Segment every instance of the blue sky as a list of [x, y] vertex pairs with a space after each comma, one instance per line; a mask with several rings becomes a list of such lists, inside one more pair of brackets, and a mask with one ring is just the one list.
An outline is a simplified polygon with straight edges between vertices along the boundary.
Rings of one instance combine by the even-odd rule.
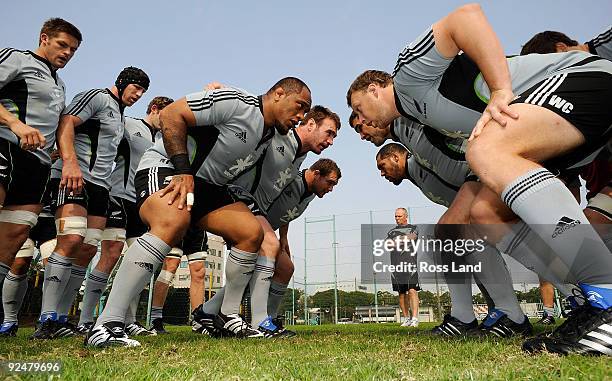
[[[346, 122], [349, 112], [345, 100], [346, 91], [352, 80], [363, 70], [373, 68], [391, 71], [402, 48], [430, 25], [462, 3], [454, 1], [312, 1], [306, 2], [270, 1], [177, 1], [167, 2], [110, 0], [95, 2], [54, 0], [15, 2], [3, 8], [3, 21], [0, 25], [1, 46], [35, 50], [40, 27], [45, 19], [55, 16], [65, 18], [79, 27], [84, 36], [84, 42], [71, 62], [59, 73], [67, 84], [69, 100], [81, 90], [97, 87], [110, 87], [119, 71], [129, 65], [142, 67], [152, 79], [150, 90], [140, 102], [125, 112], [129, 116], [143, 117], [147, 102], [158, 94], [177, 98], [200, 89], [207, 83], [214, 80], [240, 87], [256, 94], [263, 93], [279, 78], [289, 75], [298, 76], [307, 82], [312, 90], [314, 103], [326, 105], [340, 115], [343, 125], [336, 143], [321, 155], [337, 160], [343, 176], [337, 189], [323, 199], [313, 201], [306, 213], [306, 217], [365, 212], [338, 218], [337, 228], [346, 230], [346, 237], [336, 238], [339, 243], [338, 263], [353, 263], [360, 253], [350, 247], [359, 243], [358, 224], [369, 222], [368, 210], [374, 210], [374, 223], [393, 223], [393, 208], [400, 206], [413, 207], [416, 222], [434, 222], [444, 209], [434, 206], [408, 183], [396, 188], [378, 175], [373, 157], [377, 150], [367, 142], [361, 142]], [[481, 4], [508, 54], [517, 54], [521, 45], [535, 33], [544, 30], [560, 30], [583, 43], [611, 25], [612, 1], [486, 1]], [[294, 222], [291, 230], [292, 252], [297, 256], [296, 275], [302, 277], [304, 224], [302, 218]], [[311, 254], [312, 260], [321, 266], [308, 270], [315, 279], [331, 280], [329, 250]], [[360, 272], [348, 265], [339, 266], [339, 280], [350, 280]], [[310, 247], [331, 245], [331, 238], [313, 237]], [[313, 155], [304, 164], [308, 165], [316, 159]], [[318, 224], [322, 230], [331, 230], [324, 224]]]

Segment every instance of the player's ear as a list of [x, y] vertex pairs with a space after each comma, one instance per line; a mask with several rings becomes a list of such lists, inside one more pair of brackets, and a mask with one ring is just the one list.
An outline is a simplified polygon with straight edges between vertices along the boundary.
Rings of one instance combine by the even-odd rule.
[[566, 52], [569, 50], [567, 45], [566, 44], [561, 42], [557, 42], [555, 45], [556, 52]]
[[279, 100], [286, 95], [286, 94], [283, 88], [282, 87], [278, 87], [274, 92], [275, 96], [274, 98], [276, 102], [277, 101]]
[[49, 40], [49, 36], [45, 33], [41, 33], [39, 39], [39, 46], [43, 44], [43, 43], [47, 44]]
[[377, 87], [374, 83], [370, 83], [368, 86], [367, 91], [372, 93], [375, 96], [377, 96], [378, 92], [378, 88]]

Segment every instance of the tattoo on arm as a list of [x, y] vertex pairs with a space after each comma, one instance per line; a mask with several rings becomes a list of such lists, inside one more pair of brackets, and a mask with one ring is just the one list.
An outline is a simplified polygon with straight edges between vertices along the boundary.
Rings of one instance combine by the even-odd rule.
[[173, 110], [174, 112], [163, 115], [160, 119], [160, 125], [162, 132], [164, 144], [168, 157], [171, 157], [178, 154], [187, 154], [187, 140], [186, 135], [187, 125], [179, 110]]

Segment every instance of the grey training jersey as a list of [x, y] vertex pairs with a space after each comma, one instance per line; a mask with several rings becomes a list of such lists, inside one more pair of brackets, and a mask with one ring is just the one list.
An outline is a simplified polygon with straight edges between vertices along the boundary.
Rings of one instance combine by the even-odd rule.
[[112, 186], [110, 194], [136, 203], [136, 195], [134, 181], [135, 175], [140, 161], [145, 151], [153, 145], [155, 141], [155, 129], [142, 119], [137, 119], [126, 116], [124, 135], [118, 147], [116, 162], [115, 167], [111, 175], [111, 182]]
[[[57, 76], [56, 71], [47, 60], [29, 51], [22, 51], [10, 48], [0, 50], [0, 104], [24, 123], [31, 127], [39, 130], [46, 140], [46, 147], [32, 152], [43, 164], [51, 165], [50, 154], [55, 142], [55, 137], [60, 115], [65, 106], [65, 86], [62, 80]], [[7, 126], [0, 124], [0, 137], [18, 145], [18, 138]]]
[[[119, 100], [109, 89], [94, 89], [77, 94], [70, 105], [66, 109], [62, 114], [77, 116], [84, 122], [75, 128], [75, 149], [79, 165], [84, 179], [107, 189], [112, 188], [110, 179], [114, 161], [117, 154], [117, 149], [124, 133], [124, 122]], [[51, 168], [61, 169], [63, 164], [62, 160], [57, 160]], [[52, 174], [57, 172], [53, 170]]]
[[[187, 129], [187, 150], [194, 174], [210, 183], [223, 186], [253, 166], [270, 143], [275, 130], [264, 128], [263, 110], [260, 97], [256, 97], [233, 87], [216, 90], [208, 90], [187, 95], [187, 102], [196, 119], [196, 126]], [[154, 145], [145, 153], [139, 165], [138, 170], [154, 167], [162, 167], [173, 168], [169, 160], [162, 141], [156, 141]]]
[[612, 60], [612, 27], [606, 31], [602, 33], [593, 39], [587, 42], [589, 49], [590, 53], [598, 55], [608, 60]]
[[[393, 74], [393, 79], [397, 108], [404, 116], [416, 119], [423, 124], [430, 126], [448, 136], [467, 138], [484, 110], [490, 97], [490, 92], [476, 64], [464, 53], [450, 59], [442, 56], [435, 46], [433, 32], [430, 28], [400, 53]], [[567, 53], [535, 54], [507, 58], [514, 94], [519, 95], [550, 76], [564, 73], [600, 70], [612, 73], [610, 62], [585, 52], [572, 51]]]
[[403, 144], [410, 152], [419, 164], [435, 174], [445, 181], [455, 186], [461, 186], [464, 182], [470, 171], [468, 164], [465, 158], [465, 152], [467, 140], [460, 138], [452, 138], [442, 134], [438, 131], [403, 117], [399, 117], [394, 121], [391, 130], [391, 135], [394, 140]]
[[281, 193], [299, 174], [299, 169], [307, 154], [298, 155], [301, 148], [301, 141], [295, 129], [293, 129], [287, 135], [275, 134], [265, 152], [253, 168], [233, 181], [233, 184], [239, 185], [253, 195], [257, 203], [259, 208], [263, 211], [267, 210], [273, 202]]
[[285, 188], [279, 197], [278, 197], [267, 211], [267, 219], [273, 229], [275, 230], [297, 218], [303, 214], [310, 202], [314, 199], [315, 195], [309, 191], [306, 182], [304, 175], [305, 171], [301, 171], [295, 180]]
[[449, 207], [453, 201], [460, 187], [456, 185], [447, 182], [427, 167], [420, 164], [414, 157], [410, 157], [406, 163], [406, 172], [408, 178], [428, 199], [437, 204], [447, 207]]

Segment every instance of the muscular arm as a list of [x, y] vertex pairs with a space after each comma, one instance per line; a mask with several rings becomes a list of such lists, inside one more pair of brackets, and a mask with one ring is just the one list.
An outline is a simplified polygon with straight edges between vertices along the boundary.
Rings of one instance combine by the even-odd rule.
[[435, 44], [441, 54], [447, 57], [455, 57], [461, 49], [477, 64], [482, 73], [485, 80], [491, 91], [502, 89], [511, 89], [511, 81], [505, 55], [501, 44], [479, 5], [475, 4], [468, 4], [457, 9], [433, 25]]
[[5, 125], [16, 135], [20, 138], [20, 144], [23, 149], [34, 150], [38, 148], [44, 148], [46, 144], [46, 140], [40, 131], [27, 125], [22, 122], [13, 114], [7, 110], [4, 106], [0, 105], [0, 124]]
[[512, 91], [511, 78], [505, 55], [501, 44], [479, 5], [475, 4], [468, 4], [457, 9], [433, 25], [433, 30], [436, 47], [441, 54], [447, 57], [454, 57], [462, 50], [477, 64], [491, 92], [491, 96], [488, 106], [474, 128], [471, 139], [477, 137], [484, 126], [493, 119], [503, 126], [506, 126], [506, 116], [516, 119], [518, 115], [509, 108], [508, 104], [515, 98]]
[[169, 158], [179, 154], [187, 154], [187, 144], [186, 135], [187, 127], [196, 125], [195, 116], [187, 104], [186, 99], [182, 98], [163, 109], [160, 115], [160, 126], [162, 130], [164, 145]]
[[82, 174], [78, 165], [76, 152], [74, 146], [75, 128], [84, 122], [79, 117], [71, 115], [63, 115], [61, 117], [57, 132], [57, 143], [63, 163], [62, 172], [62, 178], [60, 187], [67, 187], [68, 190], [80, 191], [82, 187]]
[[[185, 205], [190, 212], [193, 204], [187, 198], [188, 193], [193, 195], [194, 189], [194, 181], [193, 176], [190, 172], [189, 163], [187, 156], [187, 127], [196, 125], [195, 116], [187, 104], [186, 98], [182, 98], [163, 109], [160, 115], [160, 126], [162, 130], [164, 146], [169, 157], [173, 163], [177, 175], [173, 176], [171, 183], [161, 191], [160, 196], [163, 197], [169, 194], [168, 200], [168, 204], [173, 204], [175, 200], [178, 200], [178, 208], [182, 210]], [[182, 163], [182, 168], [177, 168], [177, 163]]]

